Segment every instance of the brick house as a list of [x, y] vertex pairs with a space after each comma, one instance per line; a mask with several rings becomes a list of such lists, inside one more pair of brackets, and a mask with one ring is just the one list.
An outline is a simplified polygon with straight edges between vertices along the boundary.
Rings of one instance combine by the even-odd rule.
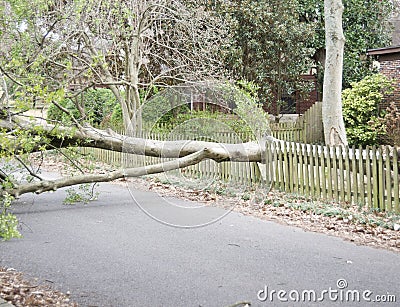
[[371, 49], [367, 51], [367, 55], [372, 56], [376, 59], [379, 72], [384, 75], [391, 79], [395, 81], [395, 88], [393, 94], [387, 96], [384, 101], [381, 105], [381, 108], [386, 109], [392, 101], [396, 103], [397, 106], [400, 110], [400, 45], [396, 46], [386, 47], [385, 48]]

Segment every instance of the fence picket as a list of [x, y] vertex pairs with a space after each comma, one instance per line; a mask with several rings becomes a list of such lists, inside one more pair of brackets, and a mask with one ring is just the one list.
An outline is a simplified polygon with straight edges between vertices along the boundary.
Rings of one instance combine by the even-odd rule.
[[392, 209], [392, 179], [391, 181], [392, 173], [391, 161], [390, 156], [389, 147], [386, 146], [385, 149], [385, 170], [384, 170], [386, 174], [385, 183], [386, 197], [386, 206], [384, 206], [384, 210], [391, 211]]
[[290, 191], [289, 173], [288, 157], [287, 144], [285, 141], [283, 144], [283, 149], [284, 173], [283, 178], [284, 182], [284, 186], [286, 191]]
[[286, 142], [285, 148], [287, 148], [288, 162], [288, 170], [287, 175], [288, 175], [287, 179], [289, 184], [289, 191], [292, 192], [294, 191], [294, 180], [293, 182], [294, 176], [294, 168], [293, 157], [292, 142]]
[[351, 162], [351, 178], [348, 179], [352, 181], [351, 182], [350, 193], [352, 193], [353, 198], [353, 203], [358, 203], [359, 199], [358, 194], [359, 186], [359, 182], [357, 179], [358, 172], [357, 167], [358, 169], [357, 163], [357, 159], [355, 146], [354, 145], [351, 147], [351, 151], [352, 155], [350, 160]]
[[284, 168], [283, 151], [283, 144], [279, 142], [277, 145], [279, 156], [278, 161], [279, 159], [279, 178], [278, 183], [279, 181], [279, 189], [280, 189], [284, 190], [285, 188], [284, 181], [285, 183], [284, 176], [284, 171], [283, 173]]
[[339, 200], [339, 174], [337, 164], [337, 151], [335, 146], [332, 146], [331, 148], [333, 152], [332, 164], [333, 164], [332, 172], [333, 178], [333, 199], [337, 201]]
[[306, 143], [304, 146], [303, 158], [304, 156], [304, 162], [305, 180], [305, 195], [308, 196], [310, 195], [310, 190], [309, 185], [310, 177], [308, 176], [309, 172], [308, 161], [309, 163], [308, 154], [308, 146]]
[[398, 171], [399, 167], [398, 160], [398, 152], [396, 148], [394, 148], [393, 151], [393, 198], [394, 196], [393, 211], [396, 212], [400, 213], [399, 198], [400, 198], [399, 191], [399, 183], [400, 185], [399, 179], [399, 175]]
[[344, 159], [345, 175], [344, 180], [346, 188], [345, 193], [345, 201], [348, 201], [350, 204], [352, 200], [351, 180], [350, 171], [350, 161], [349, 159], [350, 151], [348, 146], [345, 146], [344, 151]]
[[366, 149], [366, 170], [367, 190], [367, 194], [368, 206], [372, 208], [373, 207], [372, 186], [372, 172], [371, 168], [373, 167], [371, 165], [372, 161], [372, 157], [371, 159], [372, 152], [369, 146], [367, 146]]
[[373, 198], [373, 207], [375, 208], [379, 208], [379, 200], [378, 196], [379, 190], [379, 184], [377, 168], [377, 151], [375, 146], [373, 146], [372, 149], [371, 153], [372, 155], [372, 178]]
[[[330, 146], [326, 146], [326, 157], [327, 171], [326, 175], [327, 187], [327, 197], [330, 201], [331, 200], [333, 199], [332, 186], [332, 165], [331, 152], [331, 148]], [[325, 152], [324, 150], [324, 154], [325, 156]]]
[[294, 185], [293, 186], [293, 192], [298, 193], [299, 189], [299, 179], [298, 181], [299, 174], [298, 176], [299, 171], [298, 154], [298, 144], [296, 143], [292, 143], [293, 161], [293, 181]]
[[316, 193], [316, 197], [320, 198], [321, 196], [321, 189], [320, 170], [320, 162], [319, 157], [320, 159], [318, 147], [314, 145], [315, 153], [314, 155], [315, 159], [315, 179]]
[[274, 149], [273, 153], [274, 169], [274, 182], [272, 186], [276, 188], [277, 189], [279, 189], [279, 165], [280, 165], [278, 157], [278, 144], [277, 142], [273, 142], [272, 144], [272, 148]]
[[359, 184], [359, 196], [357, 199], [357, 203], [360, 204], [364, 204], [365, 202], [365, 189], [364, 170], [363, 155], [363, 151], [361, 146], [359, 146], [358, 149], [359, 156], [358, 157], [358, 173], [357, 171], [358, 180], [356, 177], [356, 179]]
[[309, 164], [310, 169], [309, 173], [310, 181], [310, 195], [311, 197], [315, 196], [315, 191], [316, 187], [315, 180], [314, 161], [313, 153], [314, 151], [314, 146], [316, 145], [312, 145], [309, 147], [309, 151], [307, 153], [309, 159], [310, 165]]
[[385, 205], [384, 204], [384, 185], [383, 166], [383, 160], [381, 147], [380, 149], [379, 147], [377, 152], [378, 158], [378, 200], [379, 198], [378, 207], [380, 209], [384, 209]]
[[303, 156], [304, 144], [299, 144], [299, 155], [298, 153], [299, 159], [298, 157], [299, 161], [299, 184], [299, 193], [304, 194], [304, 183], [305, 179], [304, 174], [304, 165]]
[[339, 172], [338, 170], [339, 176], [339, 189], [340, 201], [343, 202], [345, 201], [345, 190], [344, 173], [345, 175], [344, 168], [343, 154], [343, 150], [342, 146], [338, 146], [337, 149], [338, 149], [338, 153], [337, 158], [338, 158]]

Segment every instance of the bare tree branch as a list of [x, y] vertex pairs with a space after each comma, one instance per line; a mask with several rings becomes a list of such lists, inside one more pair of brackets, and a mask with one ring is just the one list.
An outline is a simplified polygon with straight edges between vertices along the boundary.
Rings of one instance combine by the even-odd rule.
[[8, 194], [18, 198], [21, 194], [31, 193], [35, 193], [39, 194], [44, 192], [55, 191], [61, 188], [80, 184], [112, 181], [123, 178], [137, 177], [149, 174], [159, 173], [174, 170], [196, 164], [205, 159], [214, 159], [218, 160], [220, 156], [220, 153], [212, 149], [204, 149], [182, 158], [179, 158], [175, 160], [148, 166], [113, 171], [105, 174], [90, 174], [57, 179], [53, 180], [45, 180], [38, 182], [34, 182], [20, 185], [16, 187], [1, 190], [1, 195]]
[[36, 173], [27, 165], [26, 164], [21, 158], [16, 155], [14, 155], [14, 157], [28, 172], [31, 176], [40, 180], [43, 181], [43, 178]]

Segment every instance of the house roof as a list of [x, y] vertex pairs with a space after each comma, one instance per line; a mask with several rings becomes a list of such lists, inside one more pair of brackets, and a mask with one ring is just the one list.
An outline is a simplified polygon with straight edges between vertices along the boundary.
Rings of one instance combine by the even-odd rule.
[[400, 45], [395, 46], [386, 47], [382, 48], [372, 49], [367, 50], [367, 55], [382, 55], [387, 54], [400, 53]]

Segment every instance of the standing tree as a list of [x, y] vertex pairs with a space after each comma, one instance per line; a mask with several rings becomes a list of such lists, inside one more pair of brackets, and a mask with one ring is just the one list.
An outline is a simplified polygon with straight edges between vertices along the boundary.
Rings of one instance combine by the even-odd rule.
[[325, 143], [331, 145], [347, 145], [347, 141], [342, 112], [341, 92], [342, 88], [343, 55], [344, 45], [345, 41], [342, 28], [342, 18], [343, 6], [340, 0], [325, 0], [325, 25], [326, 47], [326, 52], [325, 69], [323, 91], [323, 100], [322, 113], [325, 139]]
[[[4, 61], [0, 65], [10, 78], [23, 84], [23, 80], [34, 68], [37, 75], [41, 76], [40, 84], [34, 80], [37, 88], [52, 94], [59, 90], [58, 97], [75, 97], [90, 87], [107, 87], [113, 92], [121, 107], [125, 127], [138, 128], [141, 120], [140, 111], [141, 102], [151, 93], [154, 87], [164, 87], [183, 82], [208, 79], [221, 76], [220, 49], [228, 35], [218, 16], [191, 1], [142, 0], [126, 1], [67, 1], [35, 0], [29, 3], [18, 1], [3, 1], [7, 16], [3, 22], [2, 37], [7, 44], [7, 49], [2, 52]], [[23, 51], [16, 62], [13, 58], [19, 50]], [[77, 107], [80, 111], [85, 112], [77, 100]]]
[[[323, 87], [323, 117], [326, 144], [338, 144], [343, 145], [347, 143], [342, 116], [341, 93], [342, 87], [348, 88], [351, 82], [360, 80], [371, 73], [369, 59], [364, 59], [365, 51], [369, 48], [383, 47], [390, 42], [390, 30], [388, 21], [393, 11], [392, 0], [373, 0], [369, 1], [357, 0], [330, 1], [312, 0], [299, 0], [302, 20], [308, 23], [316, 23], [316, 31], [312, 45], [316, 50], [314, 57], [317, 64], [325, 67]], [[346, 37], [347, 44], [343, 45]]]

